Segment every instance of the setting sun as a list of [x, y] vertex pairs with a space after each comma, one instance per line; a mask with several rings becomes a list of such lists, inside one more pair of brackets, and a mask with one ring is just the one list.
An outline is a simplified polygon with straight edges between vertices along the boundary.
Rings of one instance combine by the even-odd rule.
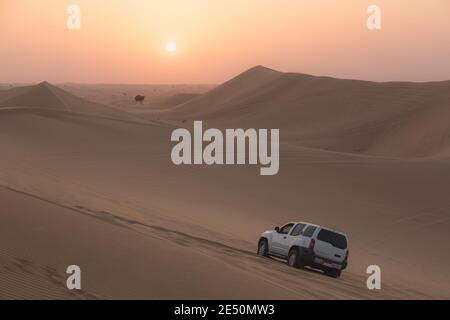
[[174, 42], [172, 41], [168, 41], [170, 42], [167, 42], [165, 47], [166, 51], [172, 53], [170, 52], [175, 52], [177, 49], [177, 44]]

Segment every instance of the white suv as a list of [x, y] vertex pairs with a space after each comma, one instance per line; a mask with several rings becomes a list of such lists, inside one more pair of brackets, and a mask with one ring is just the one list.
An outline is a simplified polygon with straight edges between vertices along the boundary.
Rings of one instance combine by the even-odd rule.
[[291, 222], [286, 224], [282, 228], [277, 227], [273, 230], [263, 232], [258, 243], [258, 255], [263, 256], [267, 256], [271, 255], [281, 258], [286, 259], [289, 265], [295, 267], [301, 267], [308, 266], [322, 270], [328, 275], [335, 278], [340, 277], [341, 273], [347, 266], [349, 253], [347, 236], [340, 232], [320, 226], [303, 222]]

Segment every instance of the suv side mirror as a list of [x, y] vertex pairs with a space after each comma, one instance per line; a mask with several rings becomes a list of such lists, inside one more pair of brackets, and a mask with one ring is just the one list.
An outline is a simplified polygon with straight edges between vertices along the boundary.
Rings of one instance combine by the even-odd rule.
[[278, 233], [280, 232], [280, 228], [277, 226], [273, 229]]

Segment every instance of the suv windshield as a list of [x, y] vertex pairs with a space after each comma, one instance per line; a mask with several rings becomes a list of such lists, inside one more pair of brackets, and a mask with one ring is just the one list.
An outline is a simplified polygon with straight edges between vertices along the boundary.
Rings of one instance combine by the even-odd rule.
[[335, 247], [341, 249], [346, 249], [347, 247], [347, 242], [346, 237], [338, 233], [329, 230], [323, 229], [319, 232], [319, 233], [317, 237], [318, 240], [323, 241], [329, 243]]

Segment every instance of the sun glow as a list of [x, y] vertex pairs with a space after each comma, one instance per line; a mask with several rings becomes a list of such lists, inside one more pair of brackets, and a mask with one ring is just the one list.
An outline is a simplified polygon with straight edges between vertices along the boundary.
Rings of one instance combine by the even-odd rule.
[[167, 52], [172, 53], [176, 51], [177, 49], [177, 44], [175, 42], [171, 41], [169, 41], [168, 43], [167, 41], [165, 48]]

